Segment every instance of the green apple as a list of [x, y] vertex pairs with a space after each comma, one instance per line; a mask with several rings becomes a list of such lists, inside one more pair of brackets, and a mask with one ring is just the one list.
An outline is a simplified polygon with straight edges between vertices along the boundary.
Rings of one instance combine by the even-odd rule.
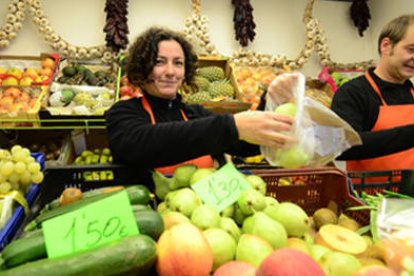
[[291, 102], [287, 102], [287, 103], [282, 104], [277, 107], [276, 108], [274, 112], [279, 114], [288, 116], [293, 117], [295, 116], [296, 112], [296, 106], [295, 104]]

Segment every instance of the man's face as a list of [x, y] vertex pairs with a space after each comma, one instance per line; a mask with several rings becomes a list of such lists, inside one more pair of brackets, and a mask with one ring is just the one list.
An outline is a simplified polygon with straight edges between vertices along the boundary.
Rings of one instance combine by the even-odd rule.
[[388, 38], [384, 38], [383, 42], [383, 46], [382, 57], [386, 63], [388, 72], [395, 80], [401, 83], [410, 78], [414, 76], [414, 24], [410, 24], [412, 25], [407, 29], [407, 32], [404, 38], [396, 44], [392, 44]]

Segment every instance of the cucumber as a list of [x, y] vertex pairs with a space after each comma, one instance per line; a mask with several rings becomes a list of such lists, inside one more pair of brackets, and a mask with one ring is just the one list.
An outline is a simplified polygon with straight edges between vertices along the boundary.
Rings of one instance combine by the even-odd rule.
[[6, 268], [10, 268], [31, 261], [46, 258], [47, 254], [44, 240], [43, 235], [36, 235], [34, 236], [28, 237], [15, 240], [6, 246], [2, 252], [2, 257]]
[[142, 210], [134, 211], [134, 213], [139, 230], [141, 234], [144, 234], [152, 237], [156, 242], [164, 230], [164, 222], [160, 214], [154, 210], [150, 209], [144, 210], [146, 209]]
[[138, 235], [140, 236], [127, 237], [119, 241], [98, 248], [90, 251], [67, 256], [55, 259], [44, 259], [32, 262], [7, 270], [1, 271], [0, 275], [5, 276], [20, 276], [32, 275], [53, 276], [57, 275], [61, 276], [68, 275], [117, 275], [129, 273], [137, 275], [146, 275], [148, 271], [154, 264], [157, 256], [156, 243], [149, 237], [145, 235]]
[[[116, 191], [105, 193], [100, 193], [100, 194], [85, 198], [67, 205], [47, 211], [43, 212], [28, 224], [24, 229], [25, 232], [33, 230], [40, 227], [41, 223], [51, 218], [73, 211], [92, 203], [105, 198], [114, 194], [121, 191]], [[129, 199], [132, 204], [147, 204], [151, 198], [151, 194], [149, 190], [146, 186], [142, 185], [132, 185], [134, 186], [129, 186], [125, 189], [128, 194]]]

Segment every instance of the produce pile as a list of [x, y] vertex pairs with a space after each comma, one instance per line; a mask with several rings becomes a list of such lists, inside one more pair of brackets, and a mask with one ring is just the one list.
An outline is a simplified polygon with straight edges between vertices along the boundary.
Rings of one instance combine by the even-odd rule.
[[[45, 205], [37, 216], [24, 228], [23, 235], [8, 245], [2, 252], [4, 275], [41, 275], [62, 273], [62, 268], [69, 274], [81, 274], [90, 273], [102, 275], [109, 275], [128, 271], [143, 275], [297, 275], [353, 275], [364, 275], [370, 271], [384, 275], [394, 275], [392, 271], [385, 266], [386, 258], [385, 248], [381, 241], [373, 241], [369, 234], [360, 235], [358, 231], [365, 226], [330, 205], [318, 209], [309, 215], [298, 204], [291, 202], [279, 202], [276, 197], [267, 195], [267, 184], [260, 176], [251, 174], [244, 175], [249, 187], [242, 191], [237, 201], [220, 212], [203, 202], [190, 186], [215, 172], [215, 168], [199, 168], [194, 165], [180, 165], [169, 178], [155, 170], [152, 175], [155, 185], [155, 194], [159, 200], [155, 211], [151, 204], [153, 196], [145, 186], [140, 185], [109, 187], [86, 191], [82, 191], [77, 188], [65, 188], [59, 197]], [[119, 240], [92, 250], [54, 259], [48, 259], [41, 224], [45, 221], [80, 208], [119, 192], [121, 190], [127, 191], [137, 225], [141, 234]]]

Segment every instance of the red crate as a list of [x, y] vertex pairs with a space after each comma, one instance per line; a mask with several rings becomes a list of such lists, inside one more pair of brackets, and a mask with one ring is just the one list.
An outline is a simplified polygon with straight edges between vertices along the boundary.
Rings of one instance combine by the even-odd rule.
[[[328, 168], [308, 169], [300, 169], [296, 170], [288, 169], [263, 169], [251, 170], [252, 173], [262, 177], [267, 184], [267, 195], [274, 197], [280, 202], [287, 201], [295, 203], [302, 207], [310, 216], [319, 208], [327, 207], [331, 202], [335, 202], [338, 207], [338, 211], [343, 213], [359, 222], [360, 224], [365, 225], [369, 224], [369, 212], [365, 210], [357, 211], [349, 211], [348, 208], [354, 206], [359, 206], [364, 205], [362, 201], [351, 195], [347, 181], [347, 176], [345, 172], [335, 168], [327, 167]], [[285, 186], [279, 185], [279, 179], [289, 177], [295, 181], [292, 185]]]

